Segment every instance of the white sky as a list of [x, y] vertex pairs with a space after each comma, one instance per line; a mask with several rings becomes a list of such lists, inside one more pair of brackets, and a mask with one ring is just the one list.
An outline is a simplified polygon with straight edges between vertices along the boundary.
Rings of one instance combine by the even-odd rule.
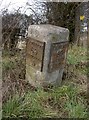
[[[13, 11], [18, 10], [19, 7], [22, 7], [22, 9], [20, 9], [22, 13], [26, 13], [27, 14], [29, 15], [33, 12], [29, 9], [26, 8], [28, 8], [26, 4], [27, 2], [31, 5], [33, 5], [31, 6], [33, 7], [29, 6], [34, 9], [35, 1], [42, 1], [40, 2], [45, 1], [72, 1], [70, 0], [0, 0], [0, 14], [3, 10], [1, 9], [4, 9], [9, 8], [7, 9], [11, 12], [15, 12]], [[85, 1], [83, 0], [73, 0], [76, 1]], [[87, 1], [89, 0], [84, 0]], [[26, 11], [27, 12], [25, 12], [25, 11]]]
[[12, 12], [16, 10], [20, 7], [22, 7], [24, 8], [20, 10], [24, 13], [26, 10], [28, 15], [29, 14], [31, 14], [29, 12], [31, 11], [27, 10], [26, 2], [27, 4], [27, 2], [32, 5], [34, 5], [34, 0], [0, 0], [0, 10], [1, 12], [3, 8], [4, 9], [8, 8], [9, 11]]

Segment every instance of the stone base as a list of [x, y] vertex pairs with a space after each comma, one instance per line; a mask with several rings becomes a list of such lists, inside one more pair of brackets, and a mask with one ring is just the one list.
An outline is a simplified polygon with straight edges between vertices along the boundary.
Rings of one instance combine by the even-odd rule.
[[33, 86], [37, 87], [41, 86], [39, 87], [44, 86], [50, 86], [48, 85], [60, 86], [62, 81], [62, 79], [64, 68], [61, 69], [61, 70], [50, 73], [43, 73], [39, 71], [37, 71], [34, 69], [30, 67], [30, 68], [29, 72], [27, 68], [26, 75], [26, 80], [30, 82], [29, 83]]

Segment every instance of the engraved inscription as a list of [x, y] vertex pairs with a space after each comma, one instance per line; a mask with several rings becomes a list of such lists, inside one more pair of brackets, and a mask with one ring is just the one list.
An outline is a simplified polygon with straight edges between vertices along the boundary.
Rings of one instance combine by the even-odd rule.
[[65, 62], [65, 54], [67, 50], [68, 46], [68, 42], [64, 42], [62, 43], [52, 43], [51, 48], [50, 54], [50, 58], [48, 68], [48, 72], [52, 72], [61, 68], [61, 67]]
[[35, 40], [31, 38], [30, 39], [27, 44], [27, 64], [41, 71], [42, 71], [43, 65], [44, 51], [45, 47], [45, 43], [43, 42], [37, 41], [39, 40]]

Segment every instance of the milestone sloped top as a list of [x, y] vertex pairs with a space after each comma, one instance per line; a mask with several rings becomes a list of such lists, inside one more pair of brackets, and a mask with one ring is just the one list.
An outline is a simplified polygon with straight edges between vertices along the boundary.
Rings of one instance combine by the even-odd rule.
[[30, 37], [34, 39], [47, 42], [48, 41], [57, 42], [58, 41], [63, 42], [64, 41], [68, 41], [69, 34], [69, 30], [66, 28], [56, 26], [48, 24], [44, 24], [46, 25], [42, 24], [40, 25], [30, 25], [28, 29], [28, 37]]

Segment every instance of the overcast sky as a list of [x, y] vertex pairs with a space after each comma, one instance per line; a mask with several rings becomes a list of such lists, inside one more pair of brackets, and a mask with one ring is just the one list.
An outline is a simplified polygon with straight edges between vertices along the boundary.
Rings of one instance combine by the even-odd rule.
[[11, 12], [12, 12], [16, 10], [20, 7], [22, 7], [21, 11], [24, 13], [26, 9], [27, 13], [27, 14], [31, 14], [29, 12], [31, 11], [27, 11], [27, 6], [26, 8], [27, 5], [26, 4], [27, 2], [32, 5], [34, 5], [34, 0], [0, 0], [0, 11], [3, 9], [9, 8], [7, 9]]
[[[0, 14], [3, 11], [2, 9], [5, 9], [8, 8], [9, 12], [13, 12], [18, 9], [19, 7], [22, 7], [20, 10], [21, 10], [22, 13], [25, 13], [29, 15], [33, 12], [30, 9], [27, 9], [28, 7], [26, 4], [28, 2], [30, 5], [32, 5], [32, 7], [34, 9], [34, 6], [35, 6], [35, 1], [41, 1], [42, 2], [42, 1], [71, 1], [71, 0], [0, 0]], [[73, 1], [88, 1], [88, 0], [73, 0]], [[31, 6], [30, 6], [31, 7]], [[26, 12], [25, 12], [26, 11]]]

